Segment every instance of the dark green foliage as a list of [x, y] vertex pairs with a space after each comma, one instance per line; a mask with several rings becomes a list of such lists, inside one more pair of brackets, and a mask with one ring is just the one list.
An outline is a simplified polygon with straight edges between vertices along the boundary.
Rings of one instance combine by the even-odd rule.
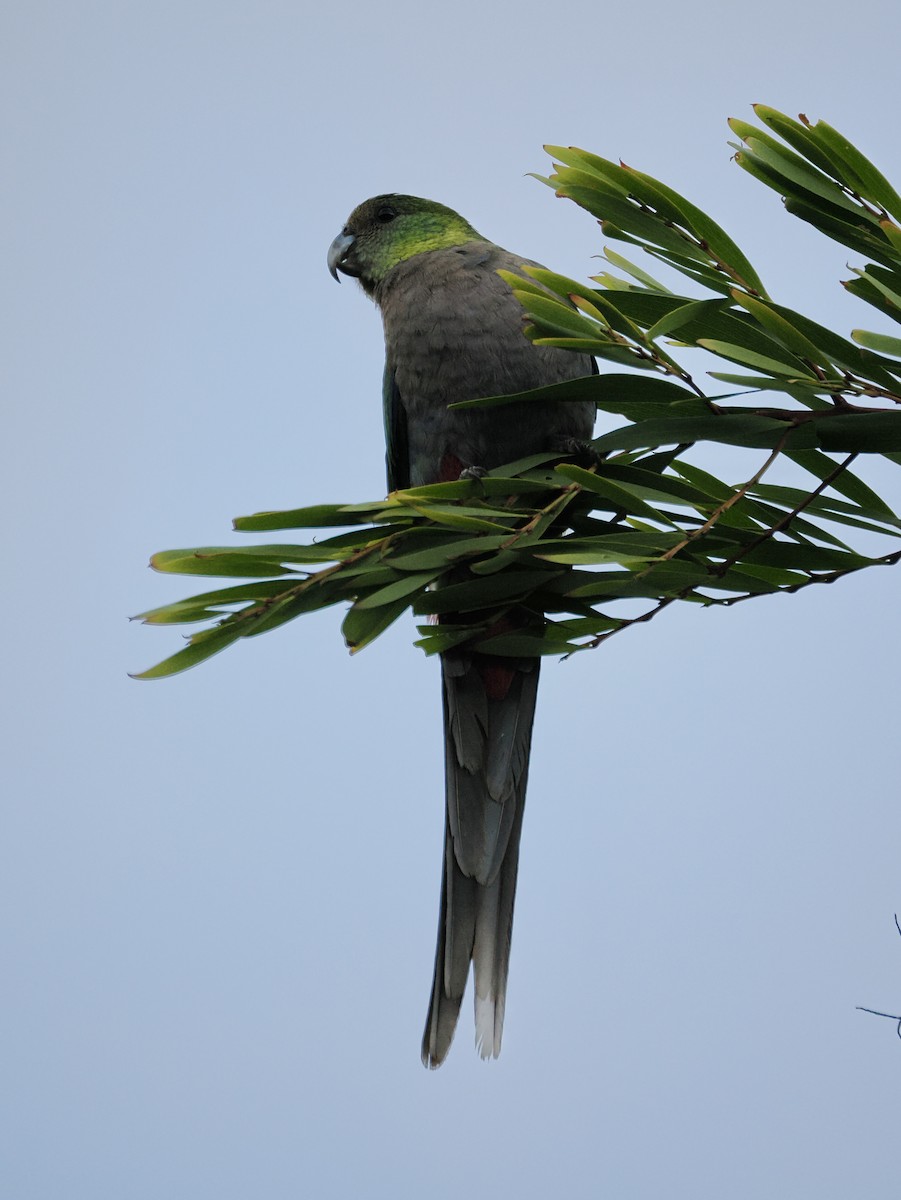
[[[835, 580], [846, 573], [901, 559], [901, 519], [850, 467], [869, 454], [901, 464], [901, 338], [859, 329], [848, 339], [771, 300], [754, 268], [729, 236], [696, 206], [641, 172], [576, 149], [552, 147], [556, 171], [544, 182], [597, 217], [606, 235], [640, 248], [686, 277], [692, 291], [679, 295], [609, 247], [604, 253], [611, 269], [594, 278], [594, 289], [539, 268], [506, 277], [528, 315], [527, 336], [536, 342], [589, 353], [632, 373], [602, 374], [530, 393], [468, 402], [493, 406], [527, 400], [594, 401], [602, 414], [623, 419], [595, 438], [596, 464], [537, 455], [478, 479], [409, 489], [368, 504], [326, 505], [241, 518], [234, 525], [241, 532], [330, 527], [349, 530], [310, 544], [168, 551], [151, 560], [160, 572], [264, 579], [214, 591], [140, 615], [148, 623], [215, 622], [190, 638], [187, 647], [137, 678], [155, 678], [184, 670], [235, 641], [330, 604], [349, 605], [342, 630], [352, 652], [369, 643], [408, 608], [419, 614], [454, 613], [454, 624], [423, 624], [419, 644], [429, 654], [474, 638], [497, 655], [559, 654], [597, 646], [614, 632], [650, 618], [676, 600], [718, 605]], [[742, 141], [734, 161], [783, 197], [786, 209], [869, 260], [844, 286], [884, 315], [901, 319], [901, 199], [881, 173], [835, 129], [755, 107], [765, 130], [737, 120], [729, 124]], [[704, 443], [744, 447], [748, 464], [736, 484], [712, 476]], [[695, 347], [720, 360], [716, 392], [708, 395], [676, 357], [680, 347]], [[535, 618], [527, 629], [497, 635], [498, 620], [512, 607]], [[777, 462], [792, 467], [791, 483], [770, 481]]]

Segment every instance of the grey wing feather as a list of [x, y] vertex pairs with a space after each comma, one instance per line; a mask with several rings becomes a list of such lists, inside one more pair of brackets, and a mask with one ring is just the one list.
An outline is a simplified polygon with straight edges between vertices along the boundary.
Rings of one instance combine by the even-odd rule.
[[414, 256], [392, 270], [376, 294], [384, 322], [387, 359], [393, 364], [389, 397], [401, 397], [410, 486], [438, 481], [444, 455], [450, 453], [465, 464], [492, 468], [554, 446], [567, 438], [583, 440], [590, 436], [596, 409], [592, 403], [522, 402], [496, 409], [448, 410], [448, 404], [491, 394], [510, 394], [596, 372], [593, 358], [552, 347], [535, 346], [523, 334], [523, 310], [509, 287], [497, 273], [500, 268], [519, 274], [529, 261], [482, 241]]
[[[500, 1053], [521, 832], [527, 782], [529, 754], [539, 675], [538, 660], [510, 661], [516, 670], [508, 693], [501, 699], [488, 699], [478, 669], [479, 656], [473, 655], [463, 673], [453, 659], [443, 670], [446, 742], [447, 808], [441, 902], [434, 978], [422, 1049], [423, 1062], [430, 1067], [440, 1066], [450, 1048], [472, 960], [475, 977], [476, 1040], [482, 1057], [495, 1057]], [[484, 724], [458, 718], [471, 706], [476, 691], [481, 693], [480, 709], [485, 715]]]

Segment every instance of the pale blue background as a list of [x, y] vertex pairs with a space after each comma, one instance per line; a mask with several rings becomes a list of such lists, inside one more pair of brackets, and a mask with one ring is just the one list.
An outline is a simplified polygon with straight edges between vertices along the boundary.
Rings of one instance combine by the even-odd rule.
[[[487, 1067], [472, 1052], [469, 1007], [447, 1066], [429, 1075], [417, 1057], [434, 947], [442, 835], [439, 694], [436, 667], [413, 648], [409, 621], [353, 661], [341, 645], [337, 611], [299, 621], [171, 681], [141, 685], [125, 677], [177, 649], [180, 633], [127, 625], [126, 615], [190, 592], [195, 581], [153, 576], [144, 565], [154, 549], [231, 541], [230, 517], [259, 509], [380, 496], [383, 484], [378, 315], [352, 284], [336, 288], [324, 268], [327, 245], [357, 201], [385, 189], [427, 194], [459, 209], [485, 234], [580, 278], [596, 269], [597, 226], [524, 174], [547, 169], [542, 141], [576, 143], [650, 171], [706, 206], [742, 243], [777, 296], [840, 328], [887, 326], [838, 287], [854, 256], [787, 218], [777, 199], [730, 164], [725, 121], [757, 100], [837, 124], [899, 181], [896, 3], [879, 3], [486, 4], [127, 3], [18, 1], [2, 10], [4, 534], [4, 805], [0, 897], [0, 1193], [9, 1200], [196, 1200], [376, 1197], [840, 1198], [897, 1196], [901, 1049], [890, 1023], [854, 1011], [856, 1003], [901, 1011], [901, 946], [891, 916], [899, 908], [897, 569], [868, 572], [831, 587], [710, 612], [686, 606], [566, 664], [547, 663], [536, 731], [503, 1056]], [[878, 486], [901, 504], [896, 472], [882, 472]]]

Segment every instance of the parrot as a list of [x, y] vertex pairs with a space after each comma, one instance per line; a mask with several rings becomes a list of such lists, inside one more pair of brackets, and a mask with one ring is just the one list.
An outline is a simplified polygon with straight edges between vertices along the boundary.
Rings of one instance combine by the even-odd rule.
[[[524, 266], [539, 266], [485, 239], [460, 214], [437, 202], [401, 194], [382, 194], [357, 205], [327, 252], [329, 272], [355, 278], [381, 312], [385, 343], [383, 393], [388, 491], [477, 476], [531, 454], [585, 447], [592, 432], [596, 408], [593, 402], [521, 401], [498, 407], [450, 410], [452, 403], [493, 395], [512, 394], [597, 373], [597, 364], [589, 355], [531, 343], [524, 334], [524, 311], [499, 270], [522, 275]], [[540, 659], [491, 656], [464, 645], [441, 654], [445, 763], [445, 845], [434, 975], [421, 1052], [423, 1065], [436, 1069], [445, 1059], [454, 1035], [472, 963], [475, 994], [476, 1047], [483, 1059], [496, 1058], [501, 1048], [518, 862]]]

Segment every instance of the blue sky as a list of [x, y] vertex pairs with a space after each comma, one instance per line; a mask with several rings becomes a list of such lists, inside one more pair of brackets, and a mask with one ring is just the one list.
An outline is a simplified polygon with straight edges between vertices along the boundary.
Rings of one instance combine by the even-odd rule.
[[[468, 1005], [448, 1064], [427, 1074], [418, 1054], [434, 949], [443, 826], [438, 667], [416, 651], [408, 621], [351, 661], [334, 611], [306, 618], [167, 682], [137, 684], [126, 677], [178, 648], [179, 633], [127, 624], [126, 616], [190, 592], [193, 582], [150, 574], [145, 561], [158, 548], [229, 542], [235, 514], [383, 494], [378, 314], [353, 284], [335, 287], [324, 266], [327, 246], [356, 202], [386, 189], [428, 195], [456, 208], [489, 237], [578, 278], [594, 272], [602, 239], [591, 219], [525, 175], [548, 169], [542, 142], [574, 143], [649, 171], [699, 202], [741, 243], [777, 298], [840, 330], [884, 327], [839, 287], [852, 255], [784, 215], [778, 200], [729, 163], [727, 119], [759, 101], [836, 124], [897, 180], [897, 6], [864, 0], [853, 7], [647, 3], [632, 14], [595, 3], [314, 8], [293, 3], [30, 3], [0, 16], [2, 134], [8, 181], [2, 201], [7, 578], [0, 918], [3, 1192], [14, 1200], [493, 1195], [646, 1198], [894, 1195], [901, 1051], [891, 1025], [854, 1008], [901, 1009], [897, 775], [897, 571], [868, 571], [834, 586], [709, 612], [687, 606], [542, 674], [502, 1057], [486, 1067], [472, 1051]], [[894, 472], [871, 475], [888, 500], [901, 501]]]

